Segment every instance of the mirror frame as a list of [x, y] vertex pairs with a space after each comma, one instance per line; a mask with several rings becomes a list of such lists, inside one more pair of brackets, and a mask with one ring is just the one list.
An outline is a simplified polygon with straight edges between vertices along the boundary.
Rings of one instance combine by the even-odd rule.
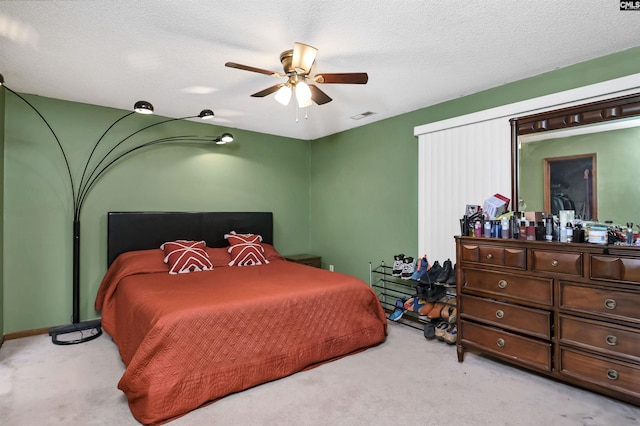
[[591, 125], [609, 121], [640, 116], [640, 93], [627, 95], [578, 105], [510, 119], [511, 131], [511, 183], [512, 187], [511, 198], [513, 211], [518, 211], [519, 205], [519, 157], [518, 140], [519, 136], [586, 125]]

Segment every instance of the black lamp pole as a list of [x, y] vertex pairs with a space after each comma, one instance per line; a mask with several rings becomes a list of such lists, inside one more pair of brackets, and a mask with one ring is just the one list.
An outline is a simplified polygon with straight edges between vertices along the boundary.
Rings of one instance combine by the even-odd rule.
[[[90, 163], [97, 148], [107, 134], [116, 124], [134, 113], [130, 112], [114, 121], [103, 133], [97, 141], [84, 165], [84, 168], [77, 191], [67, 156], [61, 142], [51, 126], [43, 115], [25, 98], [5, 85], [0, 73], [0, 85], [26, 103], [40, 118], [46, 125], [55, 139], [64, 159], [71, 186], [74, 210], [73, 219], [73, 255], [72, 288], [73, 298], [72, 303], [73, 311], [71, 324], [50, 328], [49, 333], [54, 344], [63, 345], [76, 344], [89, 341], [99, 337], [102, 333], [101, 323], [99, 319], [80, 322], [80, 218], [83, 205], [87, 195], [101, 176], [114, 164], [135, 151], [157, 144], [180, 141], [203, 142], [222, 144], [233, 141], [233, 136], [227, 132], [219, 136], [209, 136], [187, 135], [163, 137], [145, 142], [125, 151], [111, 155], [121, 145], [134, 136], [152, 127], [165, 123], [199, 117], [203, 119], [212, 118], [215, 114], [209, 109], [202, 110], [199, 115], [165, 120], [148, 125], [128, 135], [113, 146], [98, 162], [88, 174]], [[135, 112], [151, 114], [154, 107], [147, 101], [137, 101], [134, 107]], [[59, 340], [58, 336], [70, 333], [81, 332], [86, 330], [96, 330], [89, 334], [81, 333], [81, 338], [65, 340]]]

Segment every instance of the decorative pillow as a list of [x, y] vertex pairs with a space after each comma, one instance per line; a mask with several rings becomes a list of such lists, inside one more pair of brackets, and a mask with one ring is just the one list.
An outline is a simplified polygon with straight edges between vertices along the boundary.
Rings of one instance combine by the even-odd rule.
[[261, 243], [262, 239], [261, 235], [253, 234], [238, 234], [232, 231], [228, 234], [225, 234], [224, 238], [228, 240], [230, 246], [228, 250], [232, 258], [228, 266], [238, 265], [236, 266], [249, 266], [266, 264], [270, 262], [264, 257], [264, 250]]
[[169, 274], [175, 274], [211, 270], [213, 266], [205, 250], [206, 243], [202, 241], [177, 240], [172, 242], [166, 242], [160, 246], [164, 251], [165, 255], [164, 262], [170, 265]]

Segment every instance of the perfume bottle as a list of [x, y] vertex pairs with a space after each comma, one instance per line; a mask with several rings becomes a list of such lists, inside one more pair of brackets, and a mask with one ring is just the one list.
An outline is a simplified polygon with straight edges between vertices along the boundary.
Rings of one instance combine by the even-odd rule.
[[519, 239], [520, 235], [520, 233], [519, 220], [514, 216], [511, 217], [511, 229], [510, 227], [511, 233], [511, 238], [514, 239]]
[[509, 221], [506, 217], [503, 217], [501, 221], [501, 238], [506, 239], [510, 238], [510, 234]]
[[482, 235], [483, 229], [483, 225], [481, 221], [477, 220], [474, 225], [474, 237], [481, 237]]
[[520, 233], [520, 237], [519, 239], [523, 240], [527, 240], [527, 224], [526, 220], [522, 219], [519, 227]]
[[535, 222], [531, 221], [530, 221], [527, 226], [526, 229], [526, 239], [529, 240], [536, 240], [535, 229]]
[[553, 241], [553, 220], [551, 217], [547, 217], [546, 219], [545, 217], [545, 241]]
[[489, 220], [485, 220], [484, 227], [484, 237], [486, 238], [490, 238], [491, 236], [491, 221]]

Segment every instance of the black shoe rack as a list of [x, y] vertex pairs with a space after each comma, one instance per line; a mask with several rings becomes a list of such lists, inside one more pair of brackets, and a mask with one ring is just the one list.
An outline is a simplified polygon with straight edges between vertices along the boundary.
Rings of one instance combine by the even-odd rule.
[[[456, 293], [455, 285], [451, 286], [438, 283], [433, 284], [430, 291], [425, 293], [423, 284], [421, 289], [420, 283], [414, 280], [405, 280], [392, 274], [393, 269], [392, 266], [387, 266], [383, 260], [375, 267], [370, 261], [370, 286], [377, 294], [381, 304], [385, 310], [387, 317], [395, 310], [398, 297], [406, 300], [415, 296], [423, 298], [428, 302], [434, 302], [446, 296], [454, 297]], [[426, 324], [432, 320], [427, 319], [426, 320], [419, 318], [418, 312], [406, 311], [400, 320], [394, 322], [418, 329], [423, 330]]]

